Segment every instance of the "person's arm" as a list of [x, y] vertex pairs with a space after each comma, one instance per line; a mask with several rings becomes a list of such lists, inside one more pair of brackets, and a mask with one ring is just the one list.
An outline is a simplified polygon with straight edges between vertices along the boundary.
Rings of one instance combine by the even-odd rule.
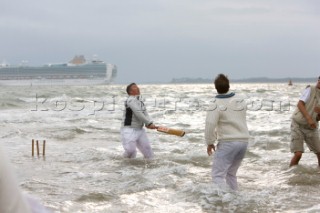
[[[152, 122], [154, 121], [150, 121], [153, 123], [148, 123], [150, 124], [145, 126], [149, 129], [156, 129], [159, 127], [155, 126], [156, 125]], [[146, 109], [144, 112], [144, 113], [147, 119], [147, 120], [151, 120], [151, 119]]]
[[205, 127], [205, 139], [207, 146], [207, 152], [209, 156], [215, 151], [215, 146], [214, 144], [217, 138], [216, 127], [218, 122], [219, 116], [218, 110], [217, 108], [213, 110], [209, 110], [207, 113]]
[[134, 98], [127, 101], [127, 104], [130, 108], [136, 117], [146, 125], [146, 127], [153, 127], [154, 125], [152, 126], [153, 122], [148, 115], [148, 114], [143, 111], [141, 104], [143, 104], [142, 102]]
[[312, 128], [316, 128], [316, 124], [312, 118], [311, 115], [310, 116], [306, 109], [305, 104], [302, 100], [299, 100], [298, 104], [297, 105], [298, 108], [303, 115], [304, 117], [307, 121], [308, 125]]
[[[300, 97], [298, 102], [297, 107], [302, 114], [306, 120], [308, 124], [311, 128], [316, 128], [316, 124], [314, 120], [313, 120], [311, 115], [307, 112], [305, 105], [305, 104], [310, 98], [311, 91], [311, 87], [309, 86], [307, 86], [305, 90], [302, 93]], [[314, 110], [316, 110], [315, 108]]]
[[314, 109], [314, 112], [318, 113], [317, 114], [316, 120], [317, 122], [320, 121], [320, 107], [318, 106], [317, 105]]

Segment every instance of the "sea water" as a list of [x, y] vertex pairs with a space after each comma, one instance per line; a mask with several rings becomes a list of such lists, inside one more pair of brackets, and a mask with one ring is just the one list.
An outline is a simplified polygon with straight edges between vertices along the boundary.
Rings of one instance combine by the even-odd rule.
[[[155, 124], [185, 130], [187, 134], [183, 137], [168, 135], [152, 130], [146, 130], [156, 157], [147, 162], [139, 152], [136, 159], [124, 159], [119, 133], [123, 111], [123, 103], [126, 98], [125, 85], [91, 86], [33, 86], [1, 87], [1, 141], [7, 153], [22, 190], [54, 212], [178, 212], [319, 212], [320, 208], [320, 177], [316, 156], [307, 149], [298, 166], [289, 168], [289, 163], [292, 156], [289, 149], [290, 139], [290, 116], [295, 108], [301, 92], [307, 84], [295, 84], [291, 86], [284, 84], [231, 84], [231, 90], [244, 96], [248, 104], [247, 122], [251, 137], [247, 153], [238, 173], [239, 191], [235, 192], [219, 188], [212, 184], [211, 173], [212, 156], [207, 156], [204, 133], [206, 110], [209, 104], [214, 102], [215, 91], [213, 84], [169, 84], [139, 85], [147, 108]], [[31, 156], [32, 139], [39, 141], [40, 155]], [[42, 155], [43, 140], [46, 140], [45, 156]]]

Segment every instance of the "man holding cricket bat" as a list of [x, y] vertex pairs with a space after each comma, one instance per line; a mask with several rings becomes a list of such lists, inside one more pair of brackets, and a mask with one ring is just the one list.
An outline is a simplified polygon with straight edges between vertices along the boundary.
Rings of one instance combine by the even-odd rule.
[[[246, 121], [246, 104], [244, 100], [240, 98], [234, 93], [229, 91], [229, 80], [225, 75], [219, 74], [215, 79], [214, 83], [218, 94], [215, 98], [214, 102], [210, 106], [207, 112], [205, 127], [205, 138], [207, 145], [207, 152], [209, 156], [215, 151], [213, 158], [212, 173], [213, 182], [217, 184], [218, 186], [223, 187], [227, 184], [232, 190], [238, 190], [237, 178], [236, 174], [245, 155], [249, 138], [249, 134]], [[218, 141], [217, 147], [213, 144]]]
[[150, 129], [155, 129], [157, 128], [153, 123], [147, 112], [146, 108], [142, 100], [141, 100], [139, 87], [134, 83], [132, 83], [127, 86], [126, 91], [129, 96], [125, 102], [125, 108], [122, 122], [121, 135], [122, 144], [125, 151], [124, 153], [124, 157], [129, 158], [135, 158], [137, 153], [136, 148], [138, 148], [146, 159], [151, 159], [153, 156], [153, 152], [149, 140], [143, 127], [145, 126]]

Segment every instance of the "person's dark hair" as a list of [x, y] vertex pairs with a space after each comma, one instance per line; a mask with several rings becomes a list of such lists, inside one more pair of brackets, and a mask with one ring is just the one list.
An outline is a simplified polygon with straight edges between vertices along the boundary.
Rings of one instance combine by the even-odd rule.
[[215, 87], [217, 91], [219, 94], [226, 93], [229, 91], [229, 87], [230, 87], [229, 83], [229, 79], [223, 74], [219, 74], [215, 79], [214, 81]]
[[134, 85], [136, 85], [136, 83], [132, 83], [130, 84], [126, 87], [126, 91], [128, 95], [129, 95], [131, 87]]

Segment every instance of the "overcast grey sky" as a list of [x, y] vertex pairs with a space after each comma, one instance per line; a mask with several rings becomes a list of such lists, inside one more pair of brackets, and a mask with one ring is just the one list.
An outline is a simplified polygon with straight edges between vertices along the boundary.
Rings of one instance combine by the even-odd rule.
[[118, 65], [118, 75], [116, 82], [120, 83], [139, 82], [169, 81], [173, 78], [186, 77], [192, 77], [212, 78], [219, 73], [225, 73], [234, 79], [254, 77], [269, 77], [273, 78], [292, 77], [312, 77], [320, 75], [320, 1], [314, 0], [130, 0], [1, 0], [0, 7], [0, 62], [4, 60], [11, 65], [20, 64], [22, 60], [28, 60], [30, 65], [39, 65], [50, 63], [68, 62], [75, 55], [84, 54], [88, 60], [94, 55], [98, 55], [99, 59]]

